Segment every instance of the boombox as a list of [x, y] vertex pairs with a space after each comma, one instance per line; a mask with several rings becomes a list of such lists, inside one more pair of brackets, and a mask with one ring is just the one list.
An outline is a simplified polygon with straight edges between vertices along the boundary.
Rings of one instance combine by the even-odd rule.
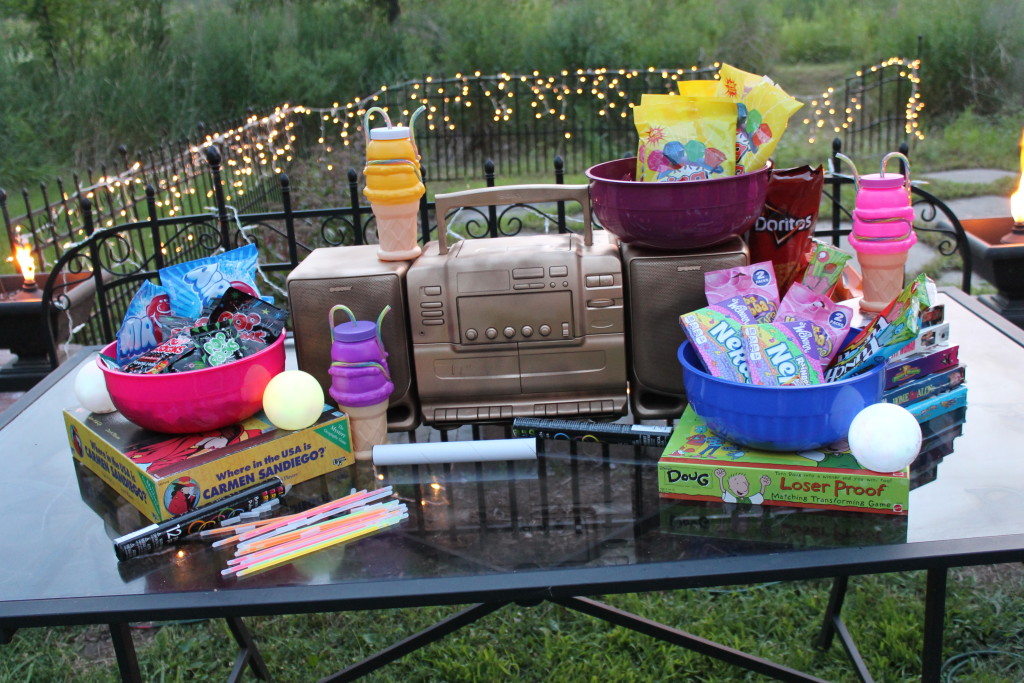
[[[746, 244], [738, 238], [717, 247], [686, 252], [656, 251], [619, 244], [608, 232], [591, 230], [588, 186], [505, 186], [436, 196], [439, 240], [428, 243], [414, 262], [379, 262], [376, 245], [316, 249], [289, 275], [288, 288], [298, 366], [318, 378], [327, 393], [329, 382], [331, 327], [327, 314], [335, 304], [346, 304], [360, 319], [375, 320], [386, 304], [392, 307], [381, 328], [394, 385], [387, 420], [391, 431], [412, 429], [420, 422], [437, 425], [509, 420], [515, 417], [611, 417], [624, 415], [628, 404], [638, 418], [678, 418], [686, 404], [676, 349], [683, 340], [679, 314], [704, 306], [704, 272], [748, 263]], [[446, 214], [452, 208], [566, 200], [579, 201], [584, 213], [583, 234], [536, 234], [463, 240], [447, 245]]]

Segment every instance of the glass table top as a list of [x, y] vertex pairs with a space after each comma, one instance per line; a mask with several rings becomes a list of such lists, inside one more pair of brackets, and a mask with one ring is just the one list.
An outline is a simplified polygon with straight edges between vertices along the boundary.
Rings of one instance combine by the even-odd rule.
[[[230, 553], [196, 541], [150, 556], [117, 562], [111, 540], [148, 524], [141, 514], [93, 474], [73, 462], [60, 411], [74, 404], [74, 369], [61, 368], [64, 374], [3, 427], [0, 454], [7, 487], [1, 502], [0, 546], [5, 554], [0, 579], [0, 619], [33, 611], [29, 601], [140, 597], [174, 594], [214, 595], [223, 603], [256, 601], [245, 589], [315, 586], [366, 599], [386, 595], [403, 581], [445, 579], [456, 587], [463, 578], [496, 577], [495, 587], [506, 587], [534, 572], [614, 567], [641, 575], [646, 567], [668, 574], [692, 561], [732, 557], [762, 558], [832, 548], [871, 548], [1024, 534], [1024, 460], [1018, 452], [1024, 436], [1024, 375], [1017, 369], [1024, 358], [1024, 346], [944, 293], [952, 343], [960, 345], [960, 360], [967, 367], [968, 404], [965, 419], [948, 420], [928, 451], [912, 468], [909, 515], [680, 501], [659, 497], [657, 475], [659, 448], [543, 440], [538, 443], [538, 460], [376, 468], [364, 462], [295, 486], [285, 497], [286, 505], [298, 510], [340, 497], [353, 489], [391, 485], [411, 514], [401, 525], [348, 545], [325, 550], [246, 579], [220, 576]], [[421, 428], [413, 438], [424, 440], [509, 437], [505, 424], [446, 432]], [[392, 441], [408, 440], [408, 434], [395, 434]]]

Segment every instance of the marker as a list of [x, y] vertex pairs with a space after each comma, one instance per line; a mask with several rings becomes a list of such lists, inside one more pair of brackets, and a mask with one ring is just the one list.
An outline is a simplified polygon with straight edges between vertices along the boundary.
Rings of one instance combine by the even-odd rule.
[[277, 477], [272, 477], [253, 486], [208, 505], [163, 522], [151, 525], [113, 540], [115, 553], [120, 561], [157, 551], [162, 548], [182, 542], [187, 536], [221, 520], [231, 517], [241, 512], [250, 511], [271, 499], [282, 496], [285, 492], [282, 480]]
[[519, 437], [533, 437], [549, 439], [662, 447], [666, 445], [673, 431], [672, 427], [667, 426], [613, 423], [596, 423], [583, 420], [568, 420], [537, 418], [514, 418], [512, 425], [513, 434]]

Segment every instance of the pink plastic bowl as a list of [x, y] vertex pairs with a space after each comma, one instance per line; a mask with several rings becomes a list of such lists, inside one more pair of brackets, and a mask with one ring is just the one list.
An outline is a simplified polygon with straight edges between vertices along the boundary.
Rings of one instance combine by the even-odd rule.
[[[108, 368], [97, 358], [97, 362], [104, 373], [107, 388], [115, 407], [131, 422], [154, 431], [169, 433], [196, 433], [220, 428], [249, 418], [261, 409], [264, 391], [271, 378], [285, 370], [284, 334], [282, 334], [269, 347], [243, 359], [216, 367], [177, 373], [147, 375], [131, 374]], [[106, 355], [115, 355], [115, 342], [101, 350]]]
[[747, 174], [706, 180], [676, 182], [639, 182], [635, 180], [636, 157], [603, 162], [586, 170], [594, 213], [603, 227], [624, 242], [657, 249], [692, 249], [715, 245], [747, 231], [761, 214], [765, 201], [771, 170], [771, 166]]

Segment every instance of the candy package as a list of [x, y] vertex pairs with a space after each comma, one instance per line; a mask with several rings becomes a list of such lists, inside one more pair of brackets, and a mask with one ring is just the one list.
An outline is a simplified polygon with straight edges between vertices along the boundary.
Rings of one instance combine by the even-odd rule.
[[719, 85], [716, 93], [737, 102], [738, 111], [736, 136], [737, 140], [735, 161], [737, 174], [759, 170], [766, 165], [778, 142], [788, 125], [788, 119], [803, 105], [766, 76], [758, 76], [724, 63], [719, 72]]
[[936, 299], [937, 293], [934, 282], [924, 274], [920, 274], [906, 288], [848, 344], [841, 349], [826, 372], [826, 381], [833, 381], [857, 374], [885, 361], [917, 337], [920, 331], [922, 311], [928, 309]]
[[811, 324], [816, 348], [814, 358], [826, 367], [838, 351], [850, 328], [853, 317], [853, 308], [834, 302], [828, 296], [817, 294], [800, 283], [794, 283], [780, 304], [775, 322], [805, 321]]
[[233, 324], [229, 321], [225, 321], [191, 329], [191, 336], [204, 362], [210, 367], [218, 366], [245, 357], [245, 352], [237, 331]]
[[121, 368], [125, 372], [136, 374], [157, 374], [168, 371], [176, 361], [191, 353], [195, 348], [195, 344], [188, 334], [180, 334], [170, 338], [153, 349], [133, 360]]
[[147, 352], [156, 348], [165, 338], [165, 333], [159, 319], [171, 311], [168, 290], [149, 281], [145, 280], [128, 305], [125, 316], [116, 336], [116, 359], [119, 365], [123, 365]]
[[728, 311], [712, 305], [680, 316], [680, 324], [686, 336], [702, 360], [708, 373], [713, 376], [746, 384], [749, 378], [745, 352], [742, 339], [741, 325]]
[[735, 170], [735, 135], [736, 105], [724, 98], [699, 98], [676, 96], [656, 96], [644, 95], [640, 105], [634, 108], [634, 123], [639, 136], [636, 177], [638, 181], [661, 182], [700, 180], [733, 175]]
[[804, 386], [821, 384], [823, 380], [822, 364], [817, 360], [817, 347], [811, 323], [805, 320], [747, 325], [742, 326], [742, 332], [750, 383], [765, 386]]
[[807, 265], [807, 254], [811, 248], [813, 232], [817, 221], [824, 180], [824, 173], [821, 165], [814, 169], [806, 165], [801, 167], [773, 170], [768, 185], [765, 204], [762, 213], [746, 236], [752, 262], [771, 261], [777, 278], [779, 295], [784, 297], [793, 282], [798, 281]]
[[844, 268], [851, 255], [838, 248], [817, 240], [812, 240], [812, 247], [809, 253], [807, 266], [802, 281], [808, 288], [817, 293], [827, 295], [831, 293], [840, 279]]
[[771, 322], [774, 318], [779, 306], [779, 299], [777, 283], [771, 262], [761, 262], [748, 265], [705, 272], [705, 293], [708, 304], [716, 305], [731, 311], [738, 321], [745, 324]]
[[234, 287], [229, 287], [209, 314], [209, 322], [214, 323], [230, 321], [239, 333], [239, 338], [244, 341], [256, 341], [265, 345], [271, 343], [281, 334], [284, 329], [288, 314], [287, 310], [275, 307], [259, 298]]
[[255, 280], [258, 252], [255, 244], [248, 245], [216, 255], [166, 267], [159, 271], [161, 283], [168, 291], [172, 309], [175, 315], [196, 319], [202, 315], [204, 308], [217, 299], [230, 287], [235, 287], [259, 297]]

